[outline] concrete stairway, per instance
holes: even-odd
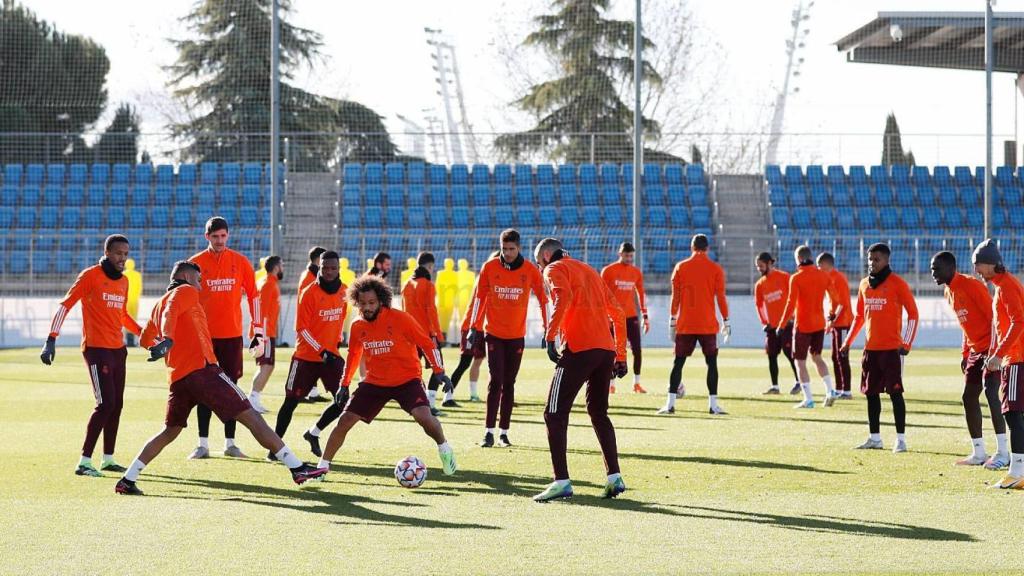
[[[726,271],[727,291],[732,294],[752,294],[754,284],[758,277],[753,261],[757,253],[766,250],[774,252],[774,235],[771,229],[766,196],[762,175],[720,175],[714,177],[715,200],[717,204],[717,245],[718,259]]]

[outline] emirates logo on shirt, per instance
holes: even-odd
[[[888,304],[888,299],[883,297],[866,297],[864,300],[864,307],[866,312],[877,312],[882,310]]]
[[[781,289],[765,294],[764,298],[766,302],[771,303],[781,300],[783,297],[783,292]]]
[[[340,321],[342,313],[344,309],[342,306],[337,308],[329,309],[319,311],[319,316],[322,321],[330,322],[333,321]]]
[[[236,282],[235,278],[219,278],[217,279],[206,279],[205,282],[207,289],[212,292],[229,292],[233,290]]]
[[[395,344],[393,340],[371,340],[363,342],[363,348],[372,356],[377,356],[390,353]]]
[[[619,280],[615,280],[615,285],[618,290],[627,291],[631,291],[635,289],[635,281]]]
[[[961,325],[966,324],[968,315],[968,310],[965,308],[955,310],[958,320]]]
[[[498,299],[505,300],[518,300],[526,291],[520,287],[505,287],[496,285],[493,290]]]
[[[104,292],[102,295],[102,300],[104,301],[107,308],[123,309],[126,298],[124,296],[117,294],[113,294]]]

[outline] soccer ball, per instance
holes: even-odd
[[[394,472],[396,478],[400,485],[407,488],[415,488],[420,486],[425,480],[427,476],[427,467],[418,457],[412,456],[408,456],[397,463]]]

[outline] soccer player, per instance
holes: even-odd
[[[853,320],[853,315],[850,297],[849,281],[845,275],[835,267],[834,257],[831,253],[823,252],[817,257],[816,262],[819,269],[827,273],[831,279],[834,293],[830,293],[830,311],[825,332],[831,336],[831,357],[835,379],[837,399],[852,399],[851,384],[852,373],[849,356],[841,351],[841,346]]]
[[[206,314],[214,350],[219,366],[237,385],[243,374],[243,360],[242,317],[240,303],[244,293],[247,302],[254,334],[249,348],[258,350],[263,344],[264,336],[259,298],[255,285],[254,268],[246,257],[227,247],[229,236],[228,222],[223,217],[215,216],[206,221],[205,234],[209,248],[192,256],[189,260],[197,264],[204,271],[203,282],[200,292],[200,302]],[[212,414],[211,409],[200,402],[196,409],[198,420],[199,444],[189,456],[190,460],[209,457],[209,427]],[[232,419],[224,422],[225,434],[225,446],[224,455],[228,457],[246,457],[235,444],[236,425]]]
[[[186,424],[192,408],[201,403],[207,405],[223,420],[239,421],[250,430],[259,443],[273,452],[289,468],[296,485],[318,478],[326,473],[300,461],[250,405],[245,394],[218,365],[204,309],[201,304],[200,269],[194,262],[178,261],[174,266],[167,291],[156,304],[140,339],[140,344],[150,350],[149,362],[164,358],[168,371],[169,391],[164,430],[149,439],[114,488],[117,494],[139,495],[143,493],[136,484],[141,471],[168,445],[178,436]]]
[[[905,433],[906,407],[904,398],[903,374],[904,356],[909,354],[917,331],[919,314],[909,284],[891,270],[889,265],[891,250],[885,243],[876,243],[869,247],[867,256],[869,275],[860,282],[854,322],[842,346],[842,351],[846,354],[862,327],[867,333],[862,363],[861,390],[867,397],[870,437],[856,449],[883,449],[880,433],[881,392],[888,393],[892,404],[897,437],[893,453],[907,452]],[[907,324],[903,324],[904,309],[907,315]]]
[[[627,372],[625,349],[625,316],[615,297],[594,269],[580,261],[570,258],[559,240],[545,237],[534,250],[535,260],[543,271],[543,278],[551,291],[553,311],[545,332],[547,355],[556,364],[544,415],[555,480],[533,498],[537,503],[574,496],[566,460],[568,423],[572,405],[581,388],[586,383],[587,410],[604,457],[607,479],[603,494],[605,498],[613,498],[626,490],[619,468],[615,431],[608,414],[609,385],[613,376],[623,378]],[[554,340],[561,336],[563,349],[559,350]]]
[[[698,233],[691,240],[691,256],[675,265],[671,278],[670,329],[675,341],[675,358],[671,372],[667,403],[657,414],[673,414],[676,398],[685,396],[685,387],[682,383],[682,371],[686,361],[699,342],[708,370],[706,380],[709,393],[709,413],[713,415],[727,414],[717,402],[718,384],[718,371],[717,362],[718,348],[716,336],[720,330],[715,311],[716,300],[723,321],[721,331],[726,343],[731,335],[728,306],[725,295],[725,275],[721,266],[711,260],[707,254],[709,243],[707,236]]]
[[[541,274],[535,265],[526,261],[521,252],[521,237],[516,229],[506,229],[500,233],[500,255],[485,262],[480,271],[469,313],[471,328],[467,338],[472,348],[484,339],[490,377],[488,385],[484,438],[480,443],[480,447],[492,447],[498,431],[498,446],[505,447],[512,446],[508,436],[514,404],[515,384],[520,368],[525,347],[526,323],[531,291],[539,304],[543,326],[546,330],[548,323],[546,308],[547,298]]]
[[[1006,427],[999,395],[1000,380],[998,371],[986,371],[984,367],[991,345],[993,312],[992,299],[984,283],[970,276],[958,273],[956,258],[951,252],[939,252],[932,257],[930,267],[931,275],[937,285],[945,286],[945,297],[957,318],[963,332],[961,368],[965,378],[962,401],[972,446],[972,454],[958,461],[957,465],[982,465],[993,470],[1005,467],[1009,462]],[[979,398],[984,388],[997,441],[997,453],[988,459],[983,438],[983,417]]]
[[[74,474],[82,476],[101,477],[101,470],[120,472],[125,470],[114,459],[119,420],[123,404],[127,352],[122,334],[122,327],[138,336],[141,329],[132,316],[127,313],[126,304],[129,288],[127,279],[123,274],[130,247],[128,239],[121,234],[107,236],[104,242],[104,255],[96,265],[88,267],[79,274],[58,307],[51,324],[50,331],[40,355],[41,362],[51,366],[55,356],[55,342],[67,315],[77,302],[82,301],[82,353],[88,368],[96,404],[88,422],[80,460]],[[103,455],[99,471],[93,466],[91,458],[101,432],[104,436]]]
[[[437,444],[444,475],[454,474],[457,468],[454,451],[446,439],[440,421],[431,414],[421,378],[422,374],[417,349],[422,350],[431,366],[446,387],[451,386],[433,341],[408,313],[392,308],[392,291],[382,278],[366,274],[356,280],[347,292],[349,303],[357,308],[359,317],[352,325],[346,367],[341,387],[335,401],[344,408],[337,425],[330,434],[317,468],[327,471],[331,460],[342,446],[349,431],[359,420],[370,424],[389,401],[394,400],[410,415]],[[364,353],[366,357],[367,376],[349,397],[350,383]]]
[[[379,252],[374,255],[371,268],[366,273],[386,280],[392,267],[392,259],[389,253],[383,252]]]
[[[274,371],[275,355],[277,344],[277,327],[280,308],[280,281],[284,276],[281,256],[273,255],[266,258],[263,265],[265,274],[262,280],[257,283],[257,290],[259,295],[260,309],[263,315],[262,322],[266,338],[262,354],[256,356],[257,372],[253,378],[249,400],[254,410],[263,415],[269,411],[261,404],[261,394]],[[256,335],[254,327],[250,326],[250,339]]]
[[[471,327],[470,316],[468,309],[462,320],[460,346],[460,358],[459,363],[451,376],[453,387],[457,387],[460,380],[467,369],[469,370],[470,384],[470,402],[480,402],[477,391],[481,365],[486,357],[486,348],[483,339],[477,337],[474,342],[470,342],[468,337]],[[475,301],[477,289],[475,279],[469,297],[469,302]],[[491,253],[488,259],[498,258],[501,250]]]
[[[816,267],[809,246],[801,245],[794,252],[794,257],[799,268],[789,279],[789,291],[785,308],[781,317],[780,324],[787,324],[794,315],[796,318],[793,333],[793,356],[798,369],[798,376],[805,399],[794,408],[803,409],[815,408],[815,403],[811,392],[809,371],[807,367],[807,359],[809,354],[826,387],[825,406],[832,406],[836,399],[832,380],[826,363],[822,358],[826,321],[824,313],[824,300],[827,295],[832,301],[839,301],[832,287],[832,281],[829,275]],[[785,328],[779,327],[776,334],[781,337]]]
[[[1019,368],[1024,364],[1024,342],[1021,338],[1024,327],[1024,287],[1018,279],[1004,267],[997,244],[989,239],[981,243],[975,250],[972,257],[975,270],[985,281],[992,282],[995,288],[993,303],[995,324],[991,345],[985,365],[987,371],[1000,373],[1000,392],[1003,416],[1010,431],[1011,452],[1008,472],[993,488],[1024,490],[1024,383],[1018,379]]]
[[[795,384],[789,394],[798,394],[801,389],[796,367],[793,360],[792,349],[792,323],[788,322],[784,326],[780,326],[781,317],[787,301],[789,290],[789,274],[774,267],[775,258],[768,252],[762,252],[755,258],[755,265],[762,276],[755,285],[755,304],[765,335],[765,351],[768,356],[771,385],[763,394],[768,395],[780,394],[778,379],[779,374],[778,357],[780,353],[784,355],[793,371]],[[780,327],[784,328],[780,335],[776,330]]]
[[[438,312],[436,304],[436,290],[431,278],[436,264],[435,258],[431,252],[421,252],[415,261],[416,265],[412,276],[402,289],[402,299],[403,309],[412,316],[434,342],[440,357],[440,349],[444,341],[444,335],[440,327]],[[437,391],[441,384],[440,380],[432,373],[428,382],[428,397],[431,413],[435,416],[442,415],[436,407],[436,401]],[[446,394],[450,394],[451,390],[445,390]],[[425,367],[430,368],[429,361]]]
[[[320,246],[314,246],[308,253],[310,263],[302,273],[298,284],[297,293],[297,299],[307,287],[316,282],[318,275],[321,257],[326,249]],[[316,381],[314,381],[312,386],[304,400],[312,402],[327,401],[327,399],[322,397],[319,392]]]
[[[601,276],[616,297],[626,316],[626,334],[633,357],[633,372],[634,378],[633,389],[634,393],[647,393],[640,383],[640,376],[642,363],[640,319],[638,319],[636,303],[638,297],[643,323],[643,334],[648,334],[650,327],[646,304],[646,297],[643,286],[643,273],[638,267],[634,266],[635,248],[630,242],[623,242],[618,249],[619,258],[617,262],[607,265],[601,272]],[[610,392],[615,393],[614,380]]]
[[[297,306],[295,328],[297,341],[285,387],[285,399],[277,417],[275,432],[283,438],[300,400],[306,396],[310,388],[318,381],[323,383],[325,389],[336,397],[344,367],[344,360],[340,357],[339,347],[342,325],[347,309],[345,292],[347,288],[341,281],[339,275],[339,255],[333,251],[325,251],[321,257],[317,281],[302,291]],[[321,432],[341,415],[341,407],[333,402],[324,410],[319,420],[304,433],[303,438],[310,443],[311,451],[317,456],[321,455],[319,440]],[[275,455],[270,452],[266,458],[273,460]]]

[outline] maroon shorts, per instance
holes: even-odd
[[[333,395],[337,393],[343,373],[343,366],[341,362],[328,364],[321,361],[316,362],[299,359],[293,356],[285,387],[286,397],[304,399],[316,385],[318,380],[323,383],[325,389]]]
[[[216,338],[212,339],[214,353],[217,359],[217,363],[226,375],[232,379],[237,383],[241,378],[243,374],[243,340],[241,336],[233,338]]]
[[[821,355],[824,344],[824,330],[808,333],[795,330],[793,337],[793,356],[794,360],[806,360],[809,355]]]
[[[1009,412],[1024,412],[1024,380],[1020,380],[1018,373],[1020,367],[1024,366],[1024,363],[1015,363],[1003,367],[1001,371],[1000,390],[1000,396],[1002,403],[1002,413],[1005,414]]]
[[[966,360],[964,375],[965,379],[965,388],[976,388],[980,393],[986,376],[984,367],[987,360],[987,354],[985,354],[971,352]]]
[[[275,364],[276,352],[276,338],[273,337],[264,339],[264,354],[256,358],[256,364],[259,366],[267,365],[272,366]]]
[[[421,380],[415,379],[401,385],[392,387],[379,386],[362,381],[351,395],[345,410],[358,416],[366,423],[371,423],[389,401],[394,400],[408,413],[417,408],[430,406]]]
[[[675,339],[675,348],[674,352],[676,357],[688,357],[692,355],[698,342],[699,342],[703,355],[707,357],[716,355],[718,351],[717,342],[717,334],[676,334]]]
[[[96,406],[101,406],[105,403],[117,406],[123,404],[123,396],[125,387],[127,348],[109,349],[92,347],[88,347],[83,350],[83,356],[89,370]]]
[[[486,351],[485,344],[482,338],[478,340],[476,344],[469,348],[468,337],[468,331],[464,330],[461,333],[460,349],[463,354],[471,352],[473,358],[481,359],[486,357]]]
[[[775,330],[771,330],[765,334],[765,352],[771,356],[777,356],[785,350],[792,350],[792,330],[793,325],[790,322],[783,330],[782,335],[777,335]]]
[[[891,394],[904,392],[902,377],[904,358],[897,348],[892,350],[864,350],[862,365],[861,392],[868,395],[875,395],[883,393]]]
[[[219,366],[210,364],[189,374],[171,384],[166,410],[165,425],[173,427],[186,427],[190,412],[198,403],[207,406],[223,421],[235,420],[238,415],[252,407],[245,394]]]

